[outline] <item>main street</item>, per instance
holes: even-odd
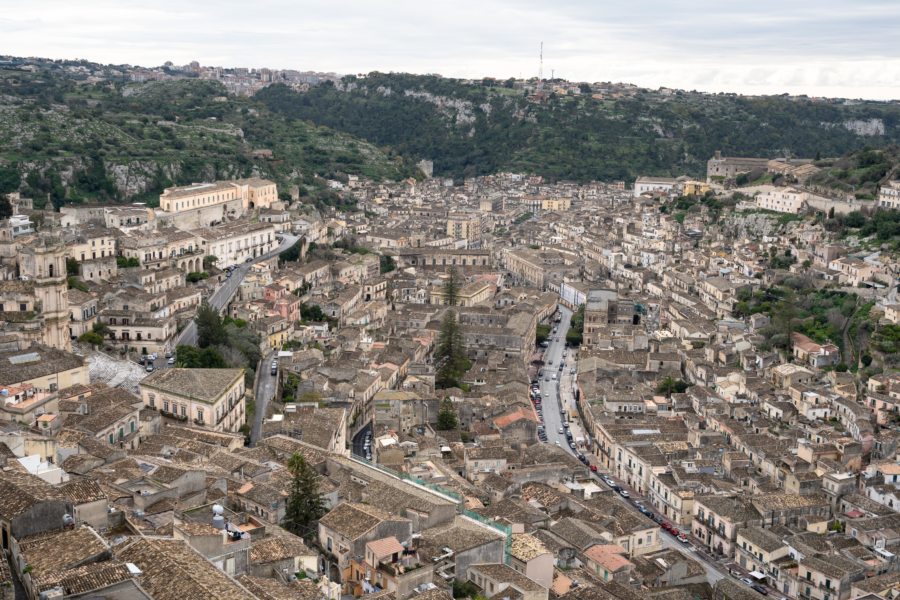
[[[243,279],[249,271],[252,265],[277,255],[286,250],[299,240],[299,237],[291,234],[282,234],[281,242],[275,250],[255,258],[248,262],[238,265],[218,288],[208,298],[207,303],[218,311],[222,311],[232,300]],[[197,329],[195,323],[192,319],[185,327],[176,339],[175,348],[179,345],[197,345]]]
[[[265,417],[269,402],[273,399],[277,388],[277,380],[278,374],[272,375],[271,368],[272,361],[277,357],[277,350],[272,350],[261,359],[257,369],[257,382],[254,391],[254,412],[250,435],[250,445],[254,447],[261,436],[262,423]]]
[[[575,454],[569,447],[563,426],[564,421],[561,412],[564,405],[560,392],[560,385],[562,378],[571,376],[569,363],[574,366],[574,359],[568,356],[564,357],[564,353],[569,354],[566,348],[565,340],[566,334],[569,329],[572,312],[567,308],[560,306],[561,320],[559,324],[550,324],[557,332],[552,331],[548,340],[549,344],[543,354],[543,366],[541,370],[543,374],[538,377],[541,393],[542,402],[543,420],[549,443],[556,443],[561,447]],[[563,369],[558,369],[562,363]]]

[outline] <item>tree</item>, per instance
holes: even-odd
[[[536,338],[535,340],[536,344],[540,344],[547,340],[551,332],[551,326],[548,324],[538,324],[536,328]]]
[[[79,273],[79,264],[77,260],[71,257],[66,257],[66,268],[68,276],[77,276]]]
[[[584,317],[585,305],[581,304],[571,318],[570,323],[570,328],[566,334],[566,342],[573,346],[580,346],[583,340],[584,322]]]
[[[666,376],[656,387],[656,393],[665,394],[668,398],[674,393],[682,393],[689,387],[687,383],[682,380],[678,379],[677,380],[670,376]]]
[[[448,398],[445,398],[442,402],[440,410],[437,419],[437,429],[443,431],[454,430],[458,428],[459,424],[457,413],[452,401]]]
[[[448,278],[444,286],[444,291],[448,305],[455,306],[458,300],[459,286],[459,279],[455,267],[451,267],[448,273]]]
[[[104,340],[103,336],[98,333],[94,331],[89,331],[84,333],[78,338],[79,342],[89,344],[95,347],[102,345]]]
[[[790,353],[792,346],[792,334],[794,330],[795,322],[797,315],[797,309],[795,300],[795,296],[792,290],[787,287],[784,296],[772,309],[772,329],[775,335],[772,336],[772,344],[782,347]]]
[[[124,257],[120,256],[116,258],[118,268],[132,268],[141,266],[137,258],[129,257]]]
[[[380,271],[382,274],[391,272],[396,270],[396,263],[393,257],[388,255],[384,255],[380,257]]]
[[[211,347],[201,348],[185,345],[179,345],[176,349],[176,359],[175,366],[182,368],[226,368],[229,366],[220,352],[216,349]]]
[[[437,367],[435,385],[439,388],[460,387],[460,378],[470,368],[471,364],[466,357],[465,348],[454,311],[448,310],[443,319],[434,354],[435,363]]]
[[[282,525],[285,529],[298,536],[302,537],[311,532],[313,523],[323,516],[326,511],[324,499],[319,488],[318,475],[301,454],[295,452],[289,460],[287,467],[292,476],[291,489],[287,502],[286,510]]]
[[[301,238],[287,249],[279,254],[279,263],[290,262],[295,262],[301,259],[301,255],[302,245],[304,240]]]
[[[222,319],[218,312],[207,303],[205,301],[198,310],[194,320],[197,326],[198,344],[201,348],[212,346],[223,345],[227,343],[227,336]]]
[[[8,198],[5,194],[0,194],[0,219],[5,219],[10,218],[13,214],[13,210],[12,205]]]
[[[320,323],[326,321],[326,316],[320,306],[302,303],[300,309],[301,320],[305,322],[315,322]]]
[[[191,272],[186,275],[186,282],[191,283],[195,283],[209,278],[209,273],[205,271],[200,272]]]
[[[205,255],[202,262],[204,268],[209,268],[215,264],[218,260],[218,256],[209,255]]]

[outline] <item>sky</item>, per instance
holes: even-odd
[[[390,72],[437,73],[450,77],[530,77],[538,75],[540,43],[544,48],[543,73],[575,81],[633,82],[639,86],[753,94],[789,94],[876,99],[900,99],[900,0],[717,0],[415,0],[241,0],[158,0],[142,2],[121,0],[0,0],[0,54],[92,60],[97,62],[149,66],[197,61],[206,66],[287,68],[342,73]]]

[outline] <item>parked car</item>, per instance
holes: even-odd
[[[689,540],[686,536],[686,535],[682,533],[676,538],[683,544],[689,544]]]
[[[564,433],[564,430],[561,426],[558,430],[559,435]]]
[[[630,496],[629,492],[626,490],[620,488],[618,491],[618,492],[621,496],[625,498],[629,498]]]
[[[146,367],[146,372],[153,372],[154,368],[152,364],[148,364]]]
[[[758,584],[755,584],[751,586],[754,590],[763,595],[768,595],[768,590],[764,587],[763,586]]]
[[[743,577],[739,580],[751,586],[754,585],[754,582],[747,577]]]
[[[170,357],[169,359],[168,357],[167,364],[170,365],[174,365],[176,361],[175,362],[175,357]]]
[[[592,464],[590,467],[591,472],[592,472],[596,473],[598,469],[597,470],[597,466]]]

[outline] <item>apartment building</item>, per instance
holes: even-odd
[[[141,399],[146,407],[160,411],[165,416],[191,422],[195,426],[216,431],[237,432],[245,421],[245,389],[243,369],[206,369],[170,368],[153,372],[140,382]]]
[[[275,249],[278,245],[275,228],[271,223],[263,223],[235,222],[213,228],[203,228],[196,230],[196,235],[199,240],[199,247],[204,255],[217,257],[216,266],[222,268],[240,264],[254,258],[267,254]]]
[[[782,213],[794,214],[798,214],[806,208],[807,193],[793,188],[772,188],[759,193],[756,197],[756,203],[759,208]]]
[[[879,208],[890,209],[900,209],[900,180],[893,180],[895,181],[890,181],[885,185],[881,186],[876,203]]]

